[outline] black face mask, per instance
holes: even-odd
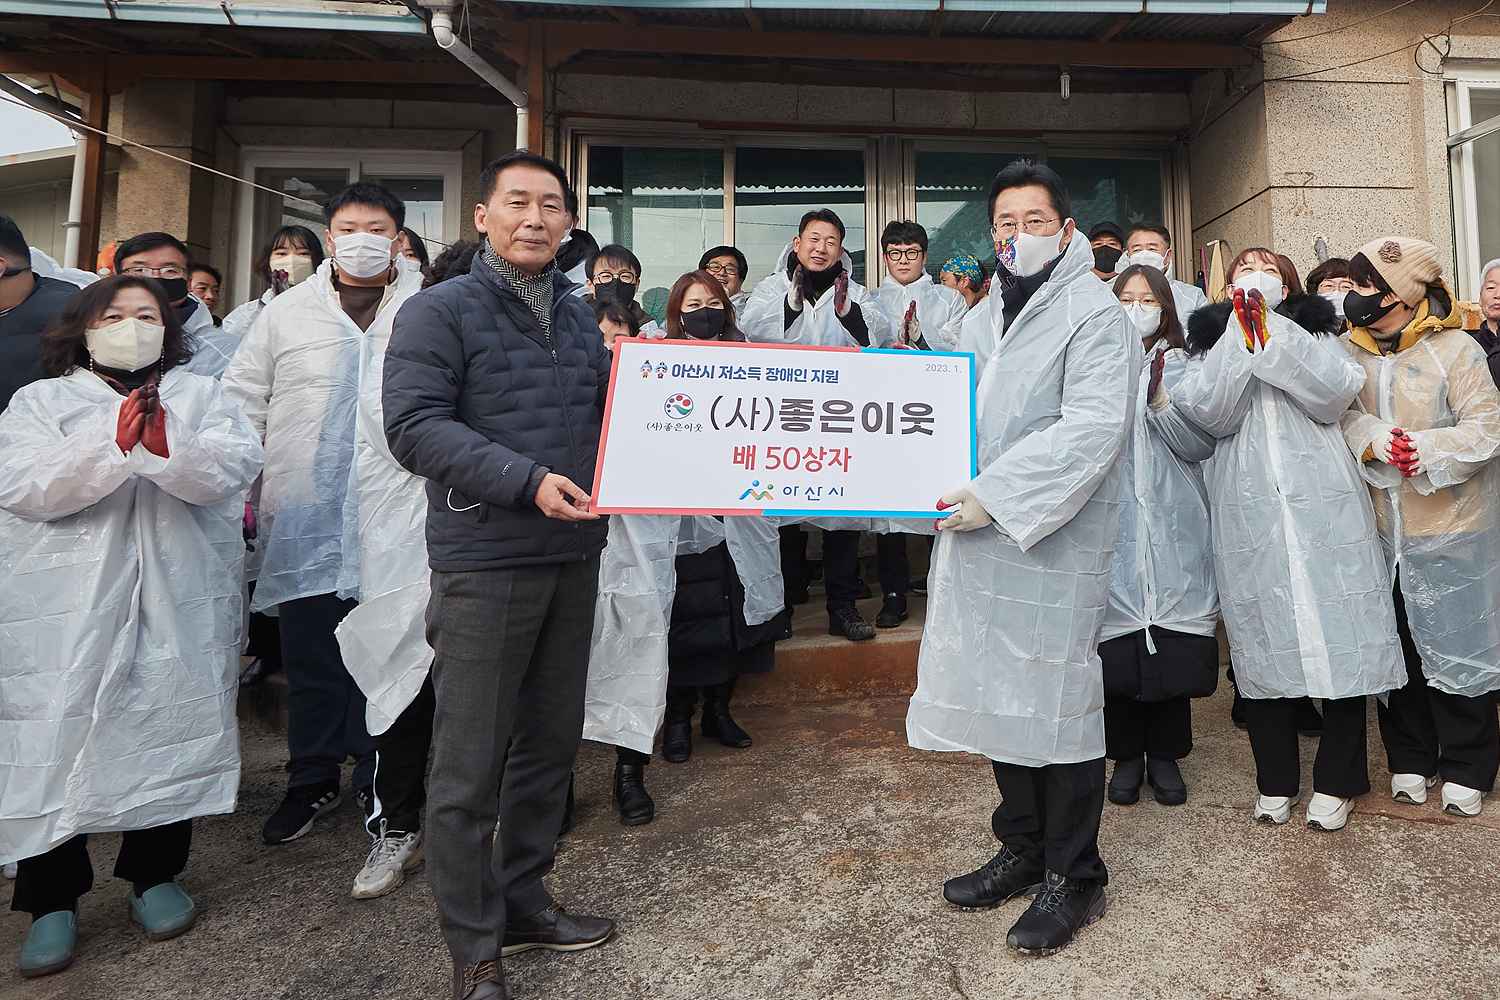
[[[1115,269],[1122,254],[1120,249],[1106,245],[1093,248],[1094,264],[1095,269],[1104,273],[1114,273]]]
[[[725,328],[726,312],[723,308],[705,307],[694,311],[681,313],[681,321],[685,332],[694,339],[707,340],[716,339],[721,336]]]
[[[189,291],[188,280],[182,277],[176,278],[163,278],[157,278],[165,291],[169,302],[178,303],[187,298]]]
[[[612,301],[625,305],[633,301],[637,290],[636,284],[615,280],[607,282],[595,284],[594,289],[595,302],[608,302]]]
[[[1344,302],[1345,317],[1351,326],[1367,327],[1380,320],[1395,308],[1395,302],[1382,306],[1381,301],[1387,293],[1378,291],[1369,295],[1362,295],[1352,290],[1346,294]]]

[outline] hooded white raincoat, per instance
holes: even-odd
[[[990,296],[991,345],[977,388],[980,475],[968,485],[996,522],[973,532],[940,534],[934,554],[927,623],[919,656],[918,685],[906,719],[909,743],[919,749],[974,752],[1002,762],[1031,766],[1087,761],[1105,756],[1102,669],[1096,648],[1107,602],[1112,555],[1120,521],[1120,457],[1129,439],[1141,358],[1140,338],[1113,294],[1091,274],[1093,258],[1087,241],[1076,233],[1049,278],[1033,295],[1001,337],[1002,296]],[[959,484],[933,484],[944,491]]]
[[[80,833],[150,828],[192,817],[233,811],[239,779],[239,753],[235,711],[243,554],[240,520],[244,492],[261,467],[260,439],[216,382],[177,368],[160,382],[160,404],[166,408],[169,457],[163,460],[139,446],[124,455],[115,443],[121,396],[86,369],[22,387],[0,418],[0,862],[35,856]]]
[[[1214,573],[1208,497],[1199,464],[1214,454],[1215,438],[1188,422],[1170,405],[1154,410],[1146,399],[1151,361],[1158,353],[1166,353],[1161,389],[1169,393],[1180,381],[1186,369],[1186,353],[1159,343],[1147,358],[1141,374],[1130,446],[1121,458],[1121,517],[1109,592],[1109,603],[1100,637],[1101,642],[1142,631],[1152,625],[1172,631],[1203,636],[1215,635],[1219,609]],[[1147,650],[1155,653],[1154,642],[1147,630]]]
[[[259,298],[248,301],[235,308],[224,318],[221,328],[225,334],[241,339],[247,334],[262,311],[275,297],[274,291],[267,289]]]
[[[243,341],[223,379],[226,393],[239,403],[265,442],[266,464],[260,499],[259,544],[265,549],[251,609],[260,611],[290,600],[341,591],[352,592],[358,587],[358,550],[345,545],[354,532],[346,529],[346,505],[354,478],[356,411],[372,343],[388,341],[394,316],[406,299],[420,288],[421,278],[414,272],[399,270],[368,331],[362,331],[344,312],[332,280],[332,262],[327,259],[312,276],[269,302]]]
[[[793,249],[788,242],[778,257],[776,269],[756,285],[739,321],[740,328],[751,341],[821,346],[850,347],[861,346],[845,329],[834,309],[834,296],[831,288],[820,295],[816,302],[804,302],[802,312],[788,329],[784,321],[785,298],[792,281],[785,271]],[[853,264],[846,251],[840,256],[843,267],[851,276],[848,288],[849,300],[858,305],[868,330],[870,347],[889,347],[894,345],[898,331],[897,325],[871,292],[852,280]]]
[[[893,323],[895,336],[899,337],[907,309],[914,300],[917,304],[917,319],[920,325],[920,332],[929,349],[937,351],[953,351],[957,349],[963,321],[968,312],[967,303],[958,292],[937,282],[927,273],[908,285],[902,285],[893,279],[888,280],[877,288],[873,294]]]
[[[1357,395],[1366,377],[1335,338],[1311,334],[1280,313],[1270,312],[1268,345],[1251,354],[1233,315],[1213,348],[1188,362],[1187,373],[1171,393],[1171,401],[1187,418],[1218,438],[1214,454],[1203,466],[1209,491],[1217,582],[1239,690],[1246,698],[1344,698],[1387,691],[1405,685],[1405,670],[1396,635],[1390,578],[1380,548],[1368,495],[1337,424]]]
[[[784,598],[777,527],[771,519],[752,517],[715,518],[647,515],[615,515],[610,518],[608,543],[602,555],[585,703],[584,738],[649,754],[665,713],[668,672],[668,633],[676,587],[676,556],[701,553],[725,542],[745,592],[744,613],[747,625],[761,625],[781,612]]]
[[[1416,444],[1424,470],[1410,480],[1379,459],[1361,462],[1361,471],[1370,489],[1387,564],[1399,577],[1408,623],[1429,683],[1446,693],[1474,698],[1500,689],[1500,530],[1500,465],[1492,460],[1500,449],[1500,395],[1493,384],[1484,350],[1464,331],[1433,319],[1417,340],[1392,354],[1380,354],[1363,330],[1355,330],[1346,341],[1349,352],[1368,375],[1363,389],[1342,423],[1350,451],[1359,457],[1384,444],[1392,426],[1402,427]]]

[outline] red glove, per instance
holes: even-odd
[[[1247,348],[1253,352],[1256,342],[1248,312],[1246,295],[1243,289],[1235,288],[1232,299],[1234,313],[1239,323]]]
[[[1392,431],[1391,450],[1392,464],[1396,466],[1407,479],[1420,474],[1420,456],[1416,448],[1415,442],[1402,430],[1398,428]]]
[[[833,290],[834,296],[834,307],[836,315],[840,317],[847,316],[850,310],[850,301],[848,292],[849,284],[849,276],[847,271],[841,270],[835,281]]]
[[[137,389],[131,392],[125,399],[120,408],[117,421],[116,443],[122,453],[128,455],[141,440],[145,417],[141,401],[141,390]]]
[[[1163,375],[1165,360],[1165,351],[1158,351],[1152,361],[1146,399],[1149,401],[1154,398],[1160,387]]]
[[[246,501],[243,508],[242,523],[242,533],[244,540],[248,543],[258,537],[258,525],[254,507],[250,502]]]
[[[1266,304],[1262,293],[1257,289],[1251,289],[1247,295],[1247,309],[1252,329],[1261,347],[1265,347],[1269,336],[1267,323]]]
[[[140,437],[140,442],[149,452],[164,459],[169,457],[166,427],[166,410],[158,404],[146,418]]]

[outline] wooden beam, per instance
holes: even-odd
[[[228,39],[215,32],[204,32],[200,37],[203,42],[218,48],[243,57],[256,59],[274,58],[270,51],[249,41],[238,38]]]
[[[386,62],[391,60],[391,53],[385,49],[363,37],[345,33],[335,33],[330,38],[333,44],[355,54],[374,61]]]
[[[79,268],[92,271],[101,240],[102,211],[107,147],[105,137],[94,132],[84,131],[84,163],[79,236]],[[95,73],[83,102],[84,123],[96,129],[108,129],[110,95],[104,73]]]
[[[1142,16],[1138,13],[1118,16],[1110,21],[1095,37],[1095,41],[1101,43],[1110,42],[1130,27]]]
[[[684,54],[774,58],[953,64],[1069,65],[1076,67],[1139,69],[1206,69],[1247,66],[1252,62],[1250,51],[1242,46],[1197,42],[1099,42],[1062,39],[1009,39],[948,36],[940,38],[906,35],[843,35],[806,31],[776,31],[752,32],[657,26],[625,33],[610,25],[547,21],[530,23],[545,26],[548,41],[585,50],[644,52],[665,56]]]
[[[545,112],[546,30],[539,24],[534,24],[529,27],[526,70],[528,105],[528,132],[527,147],[530,152],[546,155],[543,150],[545,134],[544,122]]]
[[[470,84],[475,79],[472,73],[456,60],[449,58],[432,62],[406,62],[398,63],[344,60],[284,59],[250,59],[209,56],[111,56],[107,58],[110,86],[117,92],[131,81],[152,78],[162,79],[278,81],[391,83],[394,79],[415,83],[445,83]],[[13,57],[0,55],[0,72],[15,61]],[[41,72],[58,72],[43,68]]]
[[[55,76],[67,83],[73,92],[81,95],[87,93],[93,73],[89,66],[90,58],[76,53],[58,54],[0,52],[0,73],[28,75],[40,77]]]

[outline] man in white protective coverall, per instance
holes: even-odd
[[[1126,245],[1126,252],[1117,259],[1116,273],[1121,273],[1132,264],[1152,267],[1166,275],[1172,288],[1174,303],[1179,319],[1185,328],[1192,313],[1208,303],[1206,294],[1196,285],[1177,280],[1172,274],[1174,262],[1170,231],[1161,225],[1136,224],[1130,231]]]
[[[1104,915],[1107,874],[1097,843],[1105,787],[1104,692],[1096,641],[1103,621],[1120,513],[1118,460],[1128,440],[1142,355],[1140,340],[1110,289],[1092,275],[1093,255],[1071,219],[1070,200],[1059,176],[1046,166],[1016,160],[996,174],[987,199],[997,245],[997,293],[989,296],[989,334],[964,345],[976,353],[979,476],[943,496],[940,507],[954,511],[940,523],[930,580],[929,612],[919,657],[919,679],[907,720],[909,744],[919,749],[973,752],[990,758],[1002,800],[991,821],[1002,849],[977,871],[948,880],[943,895],[964,908],[987,908],[1021,896],[1036,896],[1008,933],[1007,944],[1022,952],[1048,954],[1066,945],[1078,930]]]

